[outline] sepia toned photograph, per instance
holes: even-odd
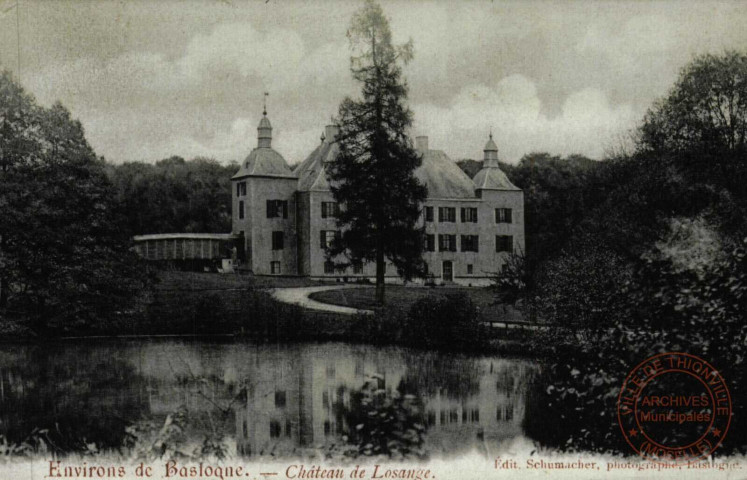
[[[747,2],[738,1],[644,1],[156,0],[0,0],[0,479],[430,479],[616,478],[737,479],[747,477]]]

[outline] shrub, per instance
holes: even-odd
[[[349,325],[346,334],[347,337],[355,340],[360,340],[376,344],[389,344],[400,343],[404,337],[407,324],[407,317],[405,312],[401,308],[386,305],[375,310],[373,314],[358,314]]]
[[[403,339],[405,344],[430,348],[437,348],[453,350],[474,350],[486,346],[487,339],[486,328],[478,319],[478,310],[467,294],[460,293],[447,295],[443,297],[424,297],[413,304],[408,314],[406,326],[403,332]]]

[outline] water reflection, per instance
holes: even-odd
[[[189,413],[185,435],[196,439],[227,438],[238,455],[297,455],[343,443],[360,404],[354,400],[366,382],[374,382],[384,395],[413,395],[417,400],[425,429],[424,450],[430,453],[455,453],[475,447],[483,448],[520,434],[528,382],[535,369],[530,362],[512,359],[478,358],[408,350],[340,344],[260,345],[246,343],[158,342],[59,345],[55,347],[4,347],[0,354],[0,433],[19,442],[35,428],[48,429],[52,441],[65,441],[60,450],[72,450],[84,440],[105,447],[118,447],[125,439],[125,425],[146,421],[158,425],[179,410]]]

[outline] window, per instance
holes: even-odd
[[[322,208],[321,215],[322,218],[335,218],[339,213],[339,204],[336,202],[322,202],[321,205]]]
[[[508,208],[495,208],[495,223],[512,223],[512,209]]]
[[[438,238],[439,240],[439,251],[450,251],[455,252],[457,251],[456,244],[456,235],[449,235],[439,234]]]
[[[267,200],[266,203],[267,215],[266,213],[267,218],[281,218],[288,219],[288,202],[284,200]]]
[[[282,250],[284,247],[284,231],[272,231],[272,250]]]
[[[330,247],[333,240],[339,235],[339,231],[329,230],[320,230],[320,248],[325,249]]]
[[[497,235],[496,238],[496,252],[506,252],[513,253],[513,236],[509,235]]]
[[[324,273],[327,274],[334,274],[335,272],[335,266],[333,262],[331,261],[325,261],[324,266]]]
[[[291,431],[292,425],[290,419],[286,419],[285,428],[285,433],[286,437],[291,437]]]
[[[477,223],[478,214],[476,213],[478,212],[476,207],[462,207],[461,210],[461,219],[462,223]]]
[[[439,222],[456,222],[456,207],[439,207]]]
[[[280,408],[284,408],[286,405],[286,393],[287,392],[279,390],[275,391],[275,407]]]
[[[325,370],[326,376],[329,379],[334,379],[336,376],[336,369],[334,365],[327,365]]]
[[[468,275],[472,275],[473,273],[473,266],[472,264],[468,264],[467,267],[467,273]]]
[[[270,437],[273,438],[279,438],[281,434],[281,427],[280,423],[276,420],[271,420],[270,425]]]
[[[435,250],[435,235],[433,234],[426,234],[425,237],[425,251],[430,252],[434,252]]]
[[[456,423],[459,421],[459,417],[458,412],[456,408],[454,408],[449,411],[449,423]]]
[[[478,249],[479,237],[476,235],[461,235],[461,252],[478,252],[479,248]]]
[[[271,274],[281,274],[280,263],[279,261],[272,261],[271,264]]]
[[[428,222],[433,222],[434,218],[434,214],[433,207],[431,206],[426,206],[425,209],[425,221]]]
[[[322,404],[323,408],[330,408],[329,393],[328,391],[324,391],[322,395]]]
[[[427,422],[428,426],[432,426],[436,424],[436,415],[435,411],[431,410],[429,410],[427,414]]]
[[[479,423],[479,409],[476,408],[469,411],[469,418],[470,422],[475,423]]]
[[[239,201],[238,208],[238,215],[239,219],[243,219],[244,217],[244,203],[243,201]]]
[[[363,268],[362,264],[358,265],[354,265],[353,268],[353,273],[356,274],[362,274],[363,272]]]
[[[246,182],[238,182],[236,185],[236,193],[237,197],[240,196],[245,196],[246,194]]]

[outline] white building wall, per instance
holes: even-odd
[[[280,262],[280,275],[294,275],[298,274],[297,265],[296,209],[295,189],[298,181],[294,178],[248,177],[248,211],[246,216],[252,217],[246,222],[247,230],[247,258],[251,254],[250,267],[254,274],[261,275],[271,275],[271,262],[275,261]],[[288,213],[287,218],[279,217],[267,218],[266,200],[283,200],[288,202]],[[273,231],[282,231],[284,235],[282,250],[272,250],[272,235]]]

